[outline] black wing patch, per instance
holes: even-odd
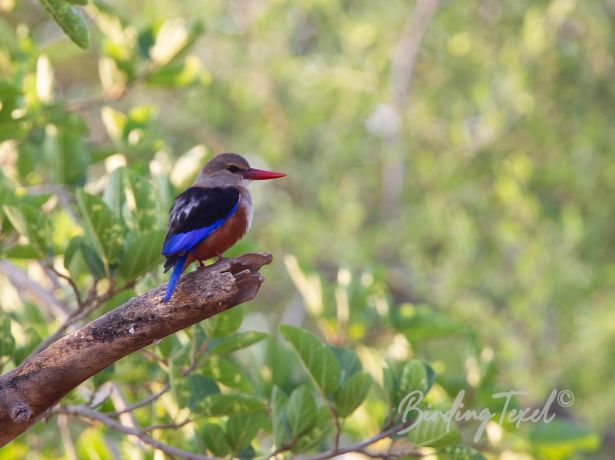
[[[222,225],[236,210],[239,202],[239,190],[234,187],[225,187],[207,188],[191,187],[176,198],[170,212],[169,225],[162,252],[167,258],[165,265],[165,272],[169,269],[189,246],[193,247]]]

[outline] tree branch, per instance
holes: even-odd
[[[123,357],[175,332],[254,298],[264,280],[259,271],[262,266],[271,262],[272,258],[270,254],[247,254],[237,258],[222,260],[213,265],[186,275],[182,278],[171,302],[161,303],[167,285],[157,287],[138,297],[133,298],[124,304],[78,330],[58,340],[28,361],[0,378],[0,447],[12,440],[40,419],[68,392],[84,381]]]
[[[395,456],[382,452],[376,453],[366,450],[366,448],[381,440],[395,435],[402,430],[410,425],[413,422],[405,422],[391,428],[386,429],[371,437],[355,444],[343,447],[338,447],[322,453],[311,456],[301,457],[295,457],[299,460],[323,460],[354,452],[359,452],[367,456],[379,458],[391,457]],[[418,457],[422,457],[421,453],[414,451],[404,452],[404,456]]]
[[[73,405],[64,407],[58,409],[57,413],[83,417],[94,421],[98,421],[113,429],[123,433],[137,437],[140,441],[172,456],[175,456],[189,460],[215,460],[215,458],[210,456],[202,455],[183,450],[164,443],[152,437],[143,431],[137,428],[127,426],[95,410],[83,405]]]

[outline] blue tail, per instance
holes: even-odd
[[[178,259],[175,265],[171,276],[169,282],[168,286],[167,291],[163,300],[163,302],[167,302],[171,297],[176,287],[178,281],[183,271],[184,266],[188,256],[188,254],[186,254],[179,259]]]

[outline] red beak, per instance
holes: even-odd
[[[251,168],[243,172],[243,178],[250,180],[266,180],[284,177],[287,175],[282,173],[263,170],[255,169],[256,168]]]

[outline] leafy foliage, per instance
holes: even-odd
[[[364,449],[384,448],[402,456],[437,452],[438,458],[472,459],[520,456],[546,459],[609,458],[615,396],[603,386],[615,377],[611,323],[615,321],[612,223],[614,171],[610,148],[615,143],[611,5],[607,2],[523,1],[506,5],[488,1],[440,2],[422,37],[409,75],[397,74],[409,52],[402,37],[413,12],[434,2],[220,2],[144,2],[40,0],[39,10],[27,2],[0,2],[0,103],[0,368],[9,372],[63,324],[67,311],[86,321],[163,282],[160,251],[170,203],[215,151],[244,151],[252,163],[271,163],[290,174],[285,183],[254,188],[255,228],[230,254],[263,249],[277,256],[257,301],[189,328],[115,364],[71,393],[61,404],[88,404],[107,414],[120,409],[116,388],[129,405],[162,391],[154,401],[133,411],[135,421],[162,442],[219,457],[311,456],[382,435],[384,440]],[[74,451],[79,458],[133,457],[132,443],[105,426],[90,427],[71,418],[69,434],[52,418],[3,449],[3,458],[61,458]],[[550,407],[559,414],[551,423],[494,423],[508,411],[543,405],[553,387],[574,391],[572,407]],[[421,395],[418,407],[426,413],[447,413],[462,393],[464,409],[495,415],[477,443],[477,421],[403,418],[411,394]],[[492,395],[511,390],[526,390],[528,395],[505,402]],[[394,428],[411,428],[400,436]]]

